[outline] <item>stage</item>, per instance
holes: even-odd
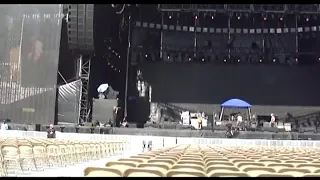
[[[62,133],[73,133],[94,134],[117,135],[149,136],[173,137],[209,138],[218,138],[222,139],[225,138],[225,131],[221,131],[203,130],[181,129],[161,129],[149,127],[147,128],[133,128],[97,127],[89,127],[69,125],[55,125],[56,130]],[[257,139],[280,140],[320,140],[320,133],[313,133],[307,132],[303,133],[293,132],[261,132],[241,131],[235,139]],[[11,126],[11,130],[16,130],[31,131],[38,129],[29,125],[15,124],[9,123],[9,126]],[[49,125],[42,125],[39,130],[45,132]]]
[[[112,134],[123,135],[132,135],[155,136],[178,137],[183,137],[206,138],[225,138],[225,131],[221,131],[199,130],[191,130],[183,129],[179,130],[169,129],[165,129],[143,128],[145,129],[137,128],[112,128]],[[245,131],[241,131],[237,138],[240,139],[262,139],[285,140],[320,140],[320,134],[314,133],[309,133],[287,132],[257,132]]]

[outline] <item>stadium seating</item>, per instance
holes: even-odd
[[[112,156],[118,154],[122,154],[126,146],[126,142],[92,141],[63,140],[59,139],[31,138],[0,138],[1,151],[0,152],[0,170],[1,176],[15,175],[26,170],[43,170],[45,166],[49,168],[54,167],[61,167],[91,160],[100,159],[104,157]],[[89,168],[88,172],[90,172]]]
[[[157,149],[148,152],[106,163],[106,167],[95,168],[89,167],[85,169],[84,175],[89,177],[105,177],[109,176],[128,177],[315,177],[320,176],[320,154],[316,148],[296,148],[274,147],[224,147],[205,145],[180,145],[174,147]]]

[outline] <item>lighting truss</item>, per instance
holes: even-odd
[[[319,4],[159,4],[158,6],[158,10],[163,11],[172,12],[176,11],[195,12],[220,12],[224,13],[229,12],[237,12],[260,13],[294,13],[311,14],[315,14],[320,13],[320,8]]]

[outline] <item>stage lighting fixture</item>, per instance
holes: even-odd
[[[223,62],[226,63],[227,61],[228,60],[224,59]]]
[[[237,61],[239,64],[240,60],[240,59],[238,59]]]
[[[198,16],[195,16],[195,19],[198,19]]]
[[[214,16],[211,16],[212,21],[214,18]]]
[[[260,59],[259,62],[262,63],[262,59]]]
[[[318,58],[318,61],[320,61],[320,58]]]
[[[172,19],[172,17],[173,16],[169,15],[169,19]]]
[[[273,60],[274,64],[276,61],[275,57]]]

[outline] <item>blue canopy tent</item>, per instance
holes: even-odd
[[[223,114],[225,108],[239,108],[248,109],[248,118],[250,121],[251,113],[251,105],[248,103],[240,99],[231,99],[229,100],[228,100],[221,104],[221,109],[220,118],[219,118],[221,122]]]

